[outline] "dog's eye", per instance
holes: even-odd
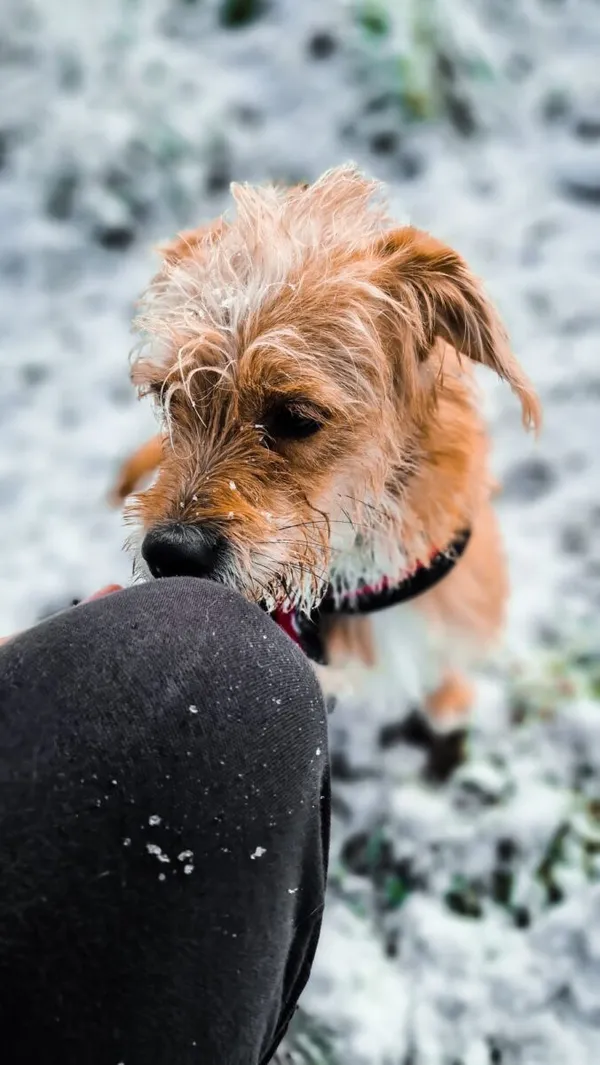
[[[261,427],[264,432],[263,441],[267,447],[270,441],[285,441],[304,440],[318,433],[323,428],[323,417],[312,409],[291,405],[280,405],[270,411]]]

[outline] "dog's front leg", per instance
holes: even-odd
[[[357,675],[357,669],[352,663],[342,667],[322,664],[311,662],[313,669],[317,676],[326,705],[329,711],[338,701],[352,699],[358,693]]]
[[[371,620],[365,615],[334,615],[323,620],[321,632],[327,665],[313,664],[327,703],[356,698],[365,687],[365,674],[374,667],[376,658]]]

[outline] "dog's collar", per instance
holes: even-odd
[[[337,614],[348,615],[371,613],[413,600],[431,589],[448,575],[462,556],[470,540],[471,530],[467,529],[460,532],[444,550],[433,550],[427,562],[418,562],[414,569],[398,581],[393,582],[386,578],[374,585],[363,583],[353,593],[340,597],[335,595],[331,586],[327,591],[318,608],[308,616],[300,613],[295,609],[288,610],[278,607],[271,615],[275,621],[310,658],[319,662],[324,662],[324,651],[320,628],[321,619]]]

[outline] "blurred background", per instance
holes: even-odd
[[[600,3],[596,0],[101,0],[1,0],[0,19],[0,634],[32,623],[105,583],[129,579],[122,520],[104,501],[118,462],[155,429],[150,407],[137,402],[128,378],[129,326],[136,298],[155,269],[154,243],[225,210],[230,181],[309,180],[349,158],[388,183],[394,212],[453,244],[485,280],[509,327],[516,351],[540,391],[545,410],[545,430],[538,443],[523,435],[516,403],[506,389],[482,374],[502,495],[498,503],[509,554],[513,591],[504,662],[480,677],[477,710],[468,736],[455,737],[453,766],[433,773],[431,747],[361,713],[334,726],[335,808],[329,901],[320,953],[281,1060],[333,1065],[594,1065],[600,1060],[600,348]]]

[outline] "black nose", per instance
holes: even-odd
[[[216,577],[219,566],[224,560],[228,549],[227,541],[218,531],[207,525],[191,525],[180,523],[175,523],[155,527],[148,532],[143,540],[141,552],[153,576],[157,578],[184,576],[202,577],[210,579]]]

